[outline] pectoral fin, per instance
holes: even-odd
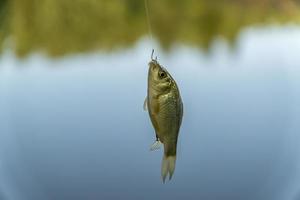
[[[159,105],[157,101],[153,101],[152,105],[154,114],[158,114],[159,110]]]
[[[147,111],[148,110],[147,105],[147,100],[148,98],[146,96],[143,106],[144,111]]]

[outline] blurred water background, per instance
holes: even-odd
[[[300,2],[289,0],[230,0],[226,1],[184,0],[149,0],[148,5],[154,40],[150,39],[143,0],[135,0],[38,0],[2,0],[0,4],[0,194],[0,200],[133,199],[197,199],[214,200],[218,199],[245,200],[300,200],[300,90],[300,26]],[[160,63],[164,65],[177,81],[181,91],[185,109],[183,123],[179,138],[177,166],[173,180],[165,184],[160,183],[160,170],[162,151],[150,152],[149,148],[155,137],[147,112],[143,111],[142,106],[146,94],[147,66],[152,48],[155,48]]]

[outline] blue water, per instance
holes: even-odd
[[[8,50],[0,58],[0,199],[8,200],[123,199],[197,199],[214,200],[219,199],[242,200],[300,200],[300,138],[299,134],[300,126],[300,29],[291,25],[282,27],[254,27],[242,31],[233,49],[221,38],[217,39],[208,53],[186,46],[176,45],[171,52],[165,53],[156,47],[158,59],[169,71],[177,81],[181,91],[184,104],[184,117],[179,139],[177,164],[175,174],[171,182],[162,185],[160,178],[160,170],[162,151],[150,152],[149,148],[155,138],[147,113],[143,111],[142,106],[146,93],[147,65],[150,55],[152,43],[143,39],[130,49],[118,50],[111,53],[99,52],[80,55],[73,55],[58,59],[51,59],[41,54],[35,54],[23,60],[18,59]]]

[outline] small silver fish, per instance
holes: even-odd
[[[183,112],[183,105],[178,87],[175,81],[165,68],[162,67],[156,60],[152,59],[149,63],[148,80],[148,85],[147,96],[144,103],[144,109],[148,111],[152,124],[155,130],[156,136],[156,142],[152,145],[151,150],[158,149],[161,142],[164,146],[164,154],[162,162],[161,171],[161,176],[164,183],[168,173],[170,181],[175,169],[176,157],[177,141],[180,128],[182,120]]]

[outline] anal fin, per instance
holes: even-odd
[[[152,151],[160,149],[160,148],[162,144],[159,140],[157,140],[151,145],[150,150],[151,151]]]

